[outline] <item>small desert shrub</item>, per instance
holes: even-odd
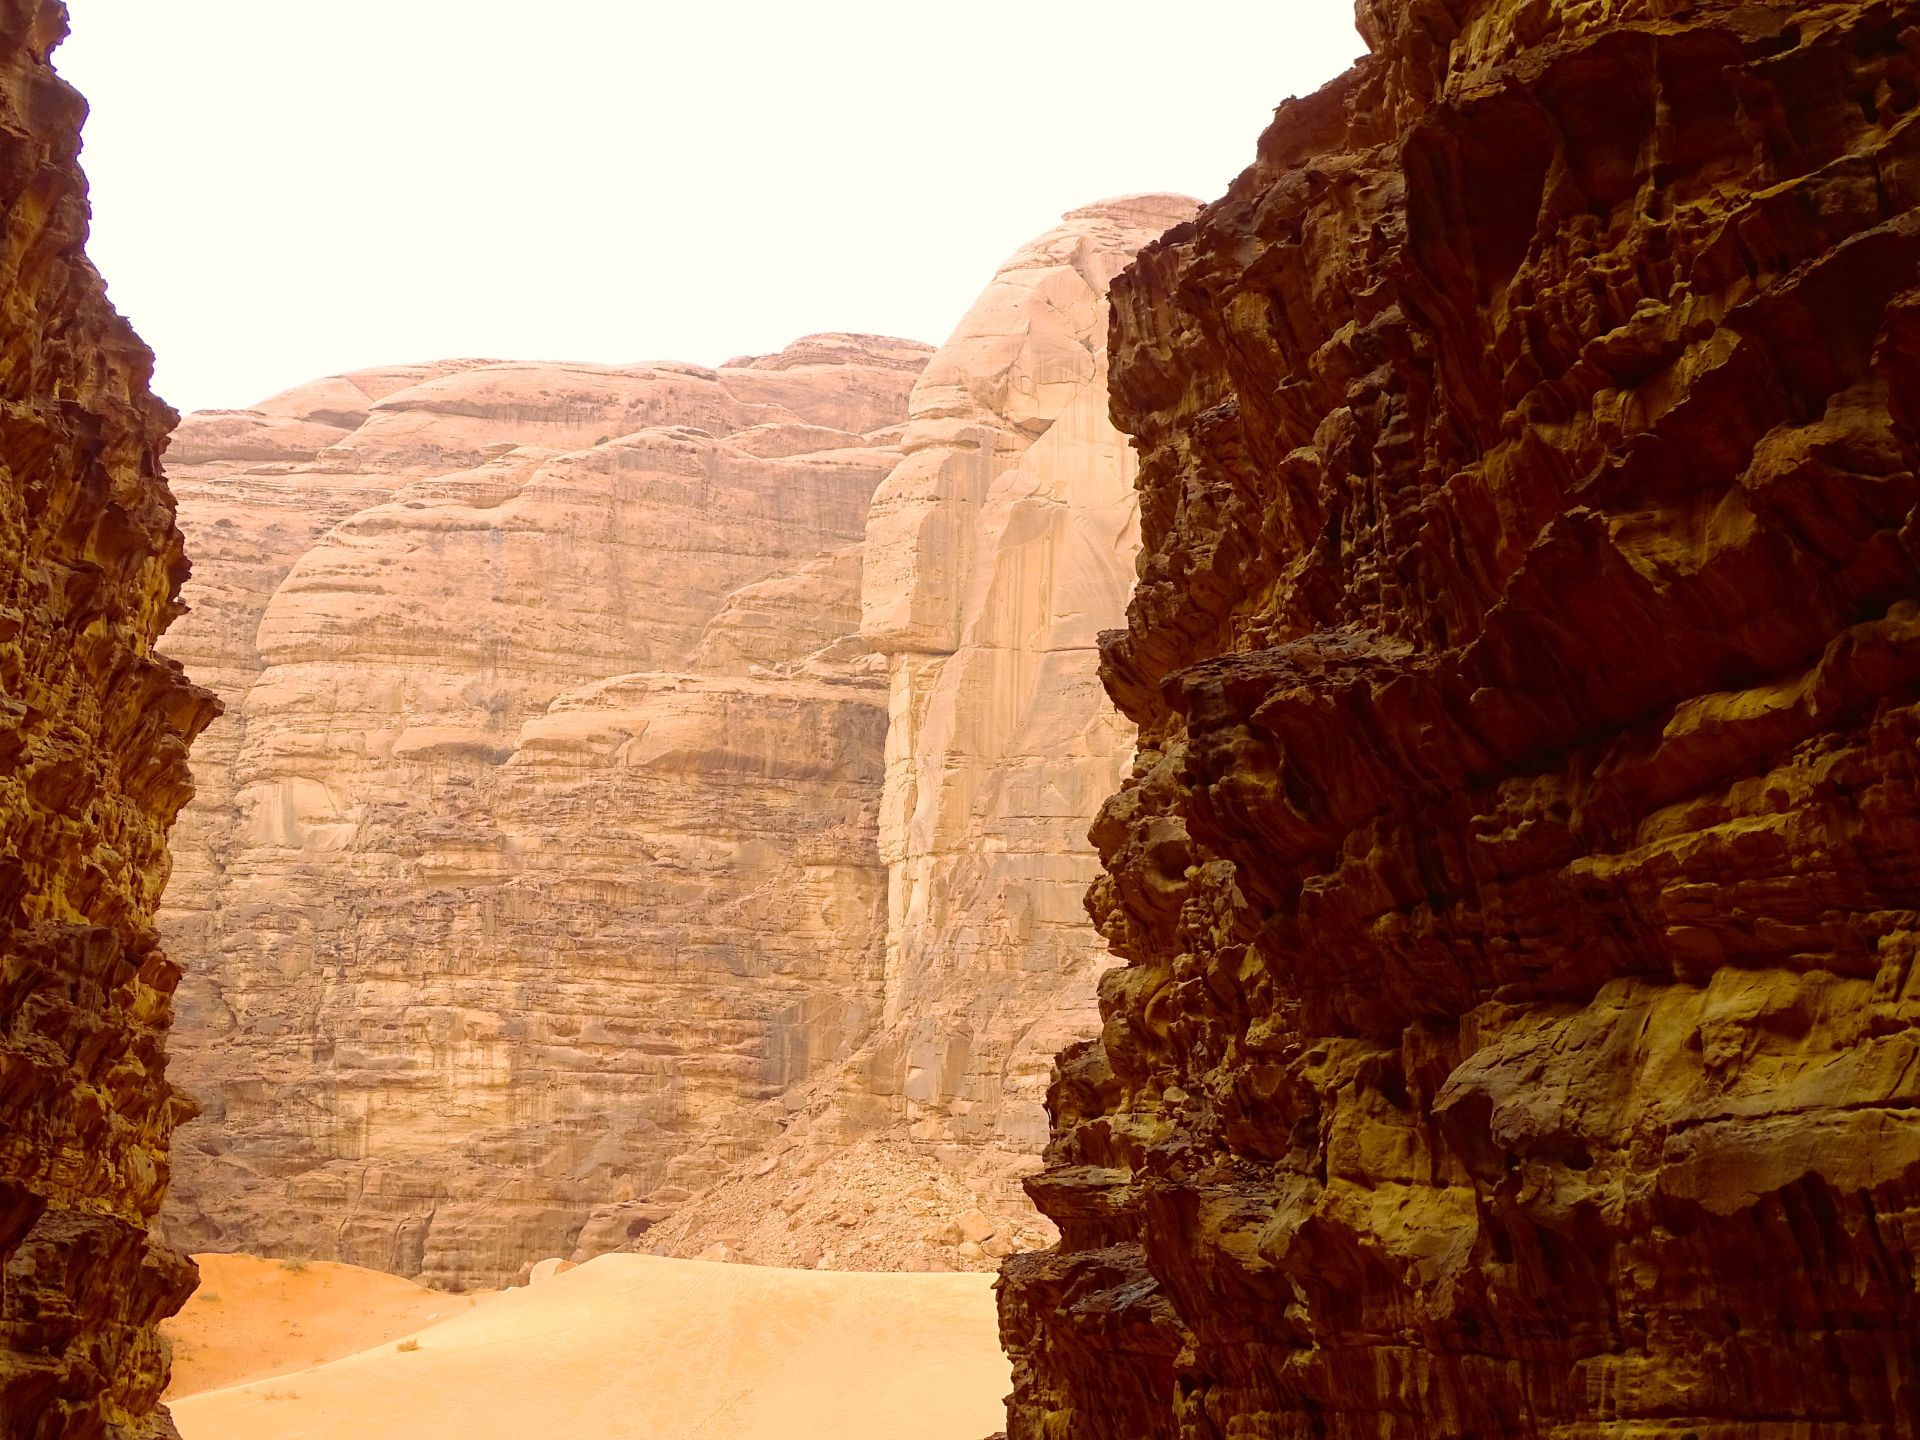
[[[402,1353],[408,1353],[416,1351],[420,1348],[418,1340],[413,1338],[408,1338],[396,1343],[396,1350]]]
[[[221,1299],[220,1293],[208,1291],[198,1294],[197,1298],[204,1303],[219,1303]]]
[[[296,1274],[304,1273],[309,1267],[309,1262],[302,1258],[288,1258],[280,1261],[281,1268],[289,1273]]]

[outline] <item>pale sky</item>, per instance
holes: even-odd
[[[1275,104],[1323,84],[1361,53],[1350,0],[839,0],[678,0],[69,0],[74,29],[55,64],[92,102],[83,150],[96,212],[91,250],[116,302],[159,354],[156,388],[180,409],[243,406],[294,383],[353,367],[463,355],[614,362],[672,358],[710,365],[818,330],[861,330],[940,342],[1004,257],[1071,207],[1130,191],[1172,190],[1214,199],[1247,163]]]

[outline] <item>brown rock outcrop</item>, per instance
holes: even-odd
[[[881,1011],[884,878],[874,841],[886,723],[883,670],[856,637],[859,538],[927,347],[867,336],[813,336],[783,353],[710,369],[456,363],[343,376],[182,426],[181,519],[200,563],[191,616],[168,646],[230,701],[198,759],[203,791],[178,836],[182,882],[166,922],[191,975],[182,992],[181,1067],[207,1114],[182,1136],[171,1225],[184,1244],[330,1257],[448,1283],[504,1280],[541,1255],[568,1252],[592,1206],[633,1201],[645,1225],[777,1133],[762,1103],[854,1047]]]
[[[67,31],[59,4],[2,0],[0,15],[0,208],[7,216],[0,263],[0,777],[0,1427],[7,1440],[171,1435],[160,1401],[168,1370],[157,1326],[192,1290],[193,1265],[149,1234],[167,1183],[169,1135],[189,1103],[168,1082],[164,1039],[178,970],[160,949],[152,917],[167,877],[166,830],[191,791],[186,746],[213,714],[213,700],[153,649],[171,618],[186,567],[159,458],[175,416],[148,392],[152,356],[107,302],[101,279],[83,254],[89,211],[77,157],[84,102],[54,74],[48,56]]]
[[[1015,1363],[1012,1440],[1121,1437],[1848,1437],[1920,1434],[1920,543],[1915,421],[1920,415],[1920,5],[1364,0],[1371,59],[1315,97],[1285,105],[1230,195],[1147,251],[1114,289],[1114,414],[1138,445],[1144,557],[1127,629],[1103,642],[1106,685],[1142,732],[1135,772],[1095,826],[1106,870],[1089,903],[1126,966],[1102,977],[1103,1037],[1061,1057],[1046,1170],[1029,1187],[1064,1239],[1005,1268],[1001,1324]]]

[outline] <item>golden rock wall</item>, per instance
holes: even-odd
[[[84,255],[89,206],[77,159],[84,101],[53,72],[48,56],[66,32],[64,7],[32,0],[0,2],[0,579],[0,1433],[9,1440],[165,1435],[166,1352],[155,1328],[192,1290],[193,1265],[148,1234],[167,1185],[169,1134],[191,1105],[168,1084],[164,1042],[178,970],[159,948],[152,918],[168,873],[166,830],[191,793],[186,747],[216,707],[153,647],[174,615],[186,565],[159,459],[175,416],[148,392],[152,356],[106,301],[103,283]]]
[[[1147,251],[1114,289],[1113,410],[1138,445],[1144,560],[1126,631],[1105,638],[1104,679],[1142,736],[1135,772],[1094,828],[1106,867],[1090,905],[1125,965],[1102,982],[1103,1038],[1062,1057],[1046,1171],[1029,1188],[1064,1234],[1056,1250],[1008,1263],[1001,1312],[1016,1371],[1013,1440],[1120,1437],[1858,1437],[1920,1430],[1920,749],[1920,546],[1915,422],[1920,399],[1920,5],[1370,0],[1360,10],[1373,56],[1320,94],[1285,106],[1230,195]]]

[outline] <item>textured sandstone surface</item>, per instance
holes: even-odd
[[[27,0],[0,2],[0,337],[0,959],[0,1435],[12,1440],[132,1439],[173,1433],[159,1402],[168,1374],[157,1326],[193,1288],[193,1265],[149,1234],[167,1184],[169,1135],[190,1104],[169,1082],[163,1042],[179,970],[161,951],[152,918],[167,876],[166,829],[191,791],[186,748],[215,708],[153,645],[174,615],[186,566],[159,458],[175,416],[148,392],[152,356],[107,302],[102,281],[83,254],[89,211],[77,157],[84,102],[54,74],[48,56],[67,31],[63,7]]]
[[[181,828],[169,932],[191,971],[180,1009],[180,1064],[206,1115],[183,1134],[170,1224],[183,1244],[329,1257],[456,1285],[510,1278],[532,1258],[569,1250],[592,1205],[644,1202],[633,1236],[778,1130],[756,1107],[851,1048],[881,1011],[885,880],[875,843],[887,724],[883,668],[856,639],[859,540],[926,346],[829,334],[712,370],[674,364],[614,367],[466,362],[356,373],[183,424],[174,475],[198,572],[170,650],[229,701],[198,759],[201,795]]]
[[[170,926],[192,975],[183,993],[182,1063],[208,1114],[183,1135],[172,1223],[189,1246],[325,1256],[452,1284],[508,1280],[533,1258],[628,1248],[846,1268],[982,1268],[1053,1237],[1017,1185],[1044,1141],[1043,1087],[1054,1052],[1095,1032],[1094,983],[1109,960],[1079,901],[1097,868],[1085,829],[1126,770],[1133,739],[1097,686],[1095,634],[1122,619],[1138,544],[1130,451],[1106,418],[1106,287],[1142,245],[1195,208],[1177,197],[1136,197],[1083,208],[1013,256],[939,351],[868,337],[820,336],[715,369],[449,363],[354,373],[182,424],[174,471],[198,571],[172,650],[227,697],[231,715],[202,742],[201,799],[183,820]]]
[[[860,636],[886,660],[890,699],[878,846],[888,874],[884,1005],[871,1038],[834,1073],[783,1100],[783,1129],[766,1156],[656,1236],[675,1254],[698,1254],[716,1243],[771,1262],[974,1267],[1052,1237],[1018,1187],[1045,1139],[1044,1086],[1056,1051],[1096,1032],[1095,979],[1111,961],[1081,902],[1098,866],[1086,832],[1102,801],[1125,776],[1134,738],[1098,688],[1096,634],[1122,618],[1139,543],[1131,452],[1107,418],[1106,289],[1142,246],[1194,212],[1192,200],[1139,195],[1080,208],[1009,258],[918,379],[900,444],[904,456],[873,497],[860,574]]]
[[[1030,1186],[1063,1242],[1006,1266],[1001,1325],[1015,1362],[1012,1437],[1848,1437],[1920,1434],[1920,547],[1916,431],[1920,402],[1920,11],[1914,5],[1364,0],[1370,59],[1317,96],[1285,106],[1230,195],[1148,252],[1115,288],[1114,412],[1139,446],[1144,562],[1127,629],[1104,642],[1103,678],[1141,733],[1138,763],[1094,830],[1106,869],[1089,902],[1126,966],[1102,977],[1102,1038],[1061,1058],[1046,1169]]]

